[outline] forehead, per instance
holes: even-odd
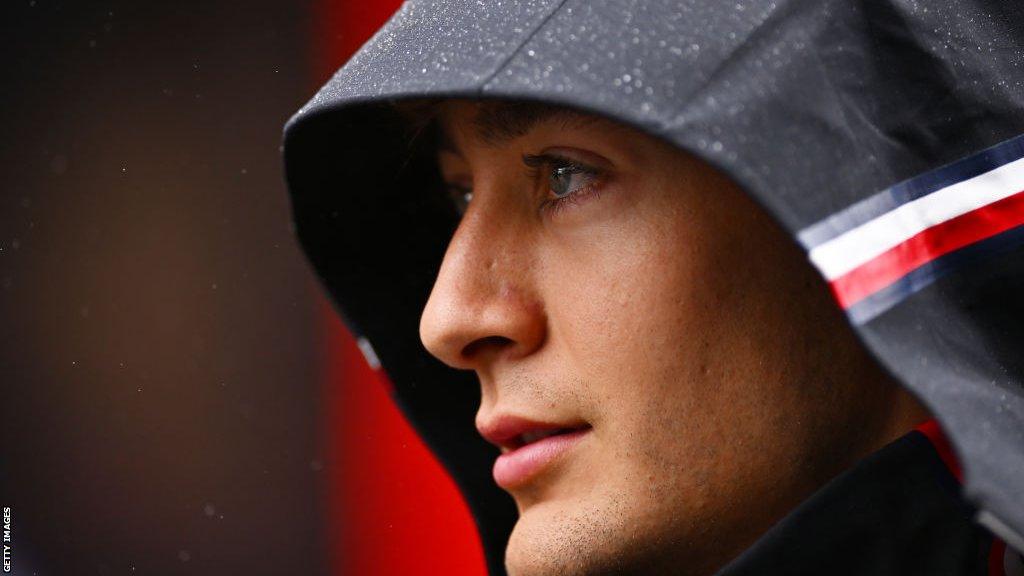
[[[442,102],[437,110],[439,150],[459,152],[458,143],[468,141],[475,145],[497,148],[526,135],[540,126],[553,124],[560,129],[576,129],[597,125],[606,126],[610,129],[619,129],[624,127],[608,119],[569,108],[544,103],[509,101],[455,101]]]

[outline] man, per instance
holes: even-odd
[[[954,2],[923,8],[898,2],[636,2],[632,3],[534,2],[482,6],[459,2],[409,2],[288,126],[285,153],[300,239],[369,355],[378,357],[395,384],[396,399],[458,481],[478,521],[492,573],[538,574],[989,574],[1015,570],[1024,518],[1024,459],[1020,289],[1024,287],[1022,142],[1024,89],[1018,88],[1019,28],[1006,2]],[[928,411],[949,431],[958,454],[947,445]],[[965,491],[959,488],[957,454],[967,469]]]

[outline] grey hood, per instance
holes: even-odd
[[[489,469],[496,452],[478,437],[472,423],[479,396],[474,375],[449,369],[428,355],[418,340],[417,322],[458,217],[442,198],[430,155],[411,143],[408,128],[389,104],[408,98],[449,97],[539,100],[606,116],[666,140],[726,172],[789,231],[830,283],[856,332],[878,361],[932,410],[948,434],[964,468],[964,492],[979,521],[1018,549],[1024,548],[1024,272],[1024,210],[1009,190],[1024,146],[1024,60],[1024,8],[1015,0],[714,0],[534,0],[526,1],[415,0],[408,2],[286,125],[284,155],[299,240],[343,317],[393,382],[395,399],[459,484],[478,522],[492,571],[500,572],[500,553],[516,516],[512,501],[491,482]]]

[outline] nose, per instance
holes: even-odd
[[[511,218],[479,205],[470,209],[464,216],[449,245],[433,288],[420,320],[420,338],[427,350],[441,361],[454,368],[482,370],[499,358],[512,359],[526,356],[537,350],[546,339],[546,319],[531,277],[529,234],[517,228]]]

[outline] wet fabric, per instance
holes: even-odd
[[[1019,204],[999,204],[1004,225],[988,227],[958,245],[942,243],[947,233],[928,232],[937,226],[961,230],[982,196],[998,203],[1013,196],[1014,175],[988,174],[1014,162],[1024,128],[1024,18],[1019,3],[1011,0],[738,0],[730,3],[701,0],[539,0],[491,2],[410,0],[288,123],[285,133],[285,162],[298,238],[346,322],[393,382],[395,399],[459,484],[480,528],[491,572],[501,573],[501,554],[516,513],[510,499],[493,484],[488,470],[497,452],[478,437],[471,422],[479,397],[474,376],[450,370],[428,355],[418,341],[417,321],[457,219],[441,195],[436,167],[390,103],[411,98],[492,98],[534,100],[570,106],[635,126],[723,170],[786,228],[827,280],[838,282],[853,270],[859,279],[832,287],[856,331],[871,353],[938,417],[963,465],[965,495],[978,521],[1019,549],[1024,548],[1024,253]],[[927,197],[943,216],[892,231],[890,214]],[[840,238],[853,231],[880,247],[851,259]],[[900,264],[879,274],[861,268],[879,258]],[[885,303],[866,312],[855,304],[880,294]],[[821,245],[835,241],[831,260]],[[903,258],[907,250],[927,258]]]

